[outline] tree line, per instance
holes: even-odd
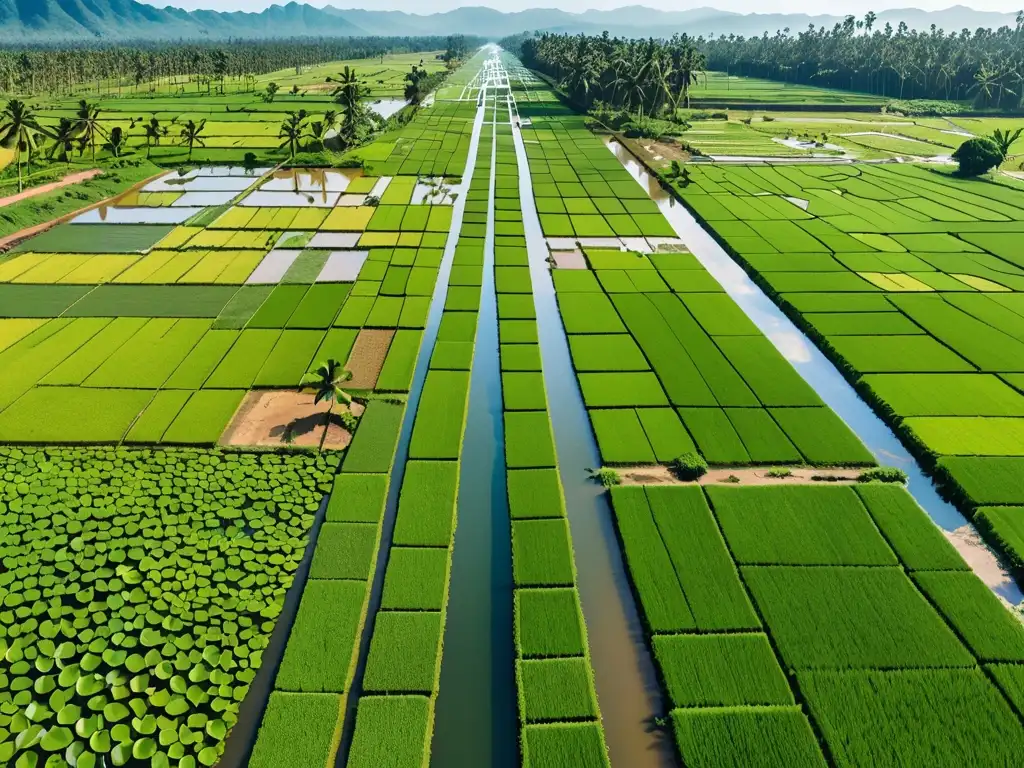
[[[850,16],[830,29],[811,26],[793,35],[789,29],[747,38],[730,34],[712,38],[677,35],[669,40],[633,40],[615,37],[559,34],[525,34],[506,38],[502,45],[520,55],[526,65],[563,81],[572,94],[590,99],[595,91],[605,100],[614,92],[617,98],[644,102],[650,108],[670,100],[667,89],[685,98],[690,74],[706,69],[787,82],[858,91],[895,99],[970,100],[976,108],[1024,109],[1024,11],[1017,13],[1015,27],[947,32],[934,26],[923,32],[908,29],[907,24],[875,26],[877,15],[871,11],[861,19]]]
[[[679,107],[689,107],[690,89],[708,65],[705,56],[693,39],[685,35],[675,35],[667,40],[613,38],[606,32],[600,36],[559,34],[519,35],[503,39],[501,46],[519,56],[525,66],[550,76],[574,99],[586,109],[606,106],[636,113],[637,117],[666,115],[673,118]]]
[[[40,45],[30,46],[0,45],[0,91],[21,96],[50,95],[76,95],[85,90],[110,93],[137,92],[145,84],[155,89],[162,83],[177,84],[180,77],[205,86],[207,91],[224,91],[226,82],[234,81],[234,90],[254,90],[255,77],[274,71],[295,68],[298,73],[304,68],[340,60],[376,58],[391,54],[441,50],[445,61],[462,59],[467,48],[478,44],[477,39],[454,35],[447,36],[364,37],[360,38],[300,38],[273,40],[233,40],[218,42],[143,42],[113,45]]]
[[[830,29],[812,26],[793,36],[788,28],[771,35],[747,38],[731,35],[698,41],[712,69],[743,75],[866,92],[896,99],[969,100],[978,108],[1019,108],[1024,105],[1024,10],[1017,14],[1015,27],[946,32],[933,26],[927,31],[910,30],[905,23],[876,27],[876,14],[870,11],[861,19],[850,16]]]

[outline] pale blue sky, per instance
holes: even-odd
[[[892,0],[888,2],[872,2],[868,0],[845,0],[841,2],[824,4],[819,0],[718,0],[698,1],[688,5],[672,0],[558,0],[557,7],[566,11],[577,12],[589,9],[610,9],[631,5],[640,5],[667,10],[682,10],[689,7],[710,7],[744,13],[781,13],[836,14],[850,13],[861,15],[870,10],[879,11],[889,8],[918,8],[928,10],[943,9],[955,4],[955,0]],[[487,6],[507,11],[553,6],[550,0],[499,0],[488,2],[460,2],[456,0],[372,0],[364,4],[350,0],[307,0],[313,6],[361,7],[376,10],[399,10],[423,14],[466,6]],[[155,6],[172,5],[190,10],[194,9],[259,11],[274,3],[270,0],[141,0]],[[961,3],[977,10],[1015,12],[1024,0],[973,0]],[[287,0],[277,0],[276,4],[283,5]]]

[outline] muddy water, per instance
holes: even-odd
[[[350,750],[358,700],[362,693],[362,684],[370,640],[381,599],[385,573],[401,485],[403,480],[414,420],[436,339],[447,294],[449,280],[458,234],[461,228],[468,188],[473,172],[483,117],[481,110],[475,120],[471,137],[467,164],[459,196],[453,209],[453,219],[436,282],[417,360],[390,481],[381,534],[381,542],[372,583],[366,622],[359,643],[359,654],[354,678],[348,697],[340,745],[335,762],[336,768],[345,768]]]
[[[1024,601],[1021,589],[977,535],[969,521],[953,506],[939,496],[932,482],[890,429],[859,396],[838,370],[750,278],[682,204],[678,203],[624,146],[606,137],[605,143],[632,176],[642,185],[692,253],[818,394],[851,428],[881,464],[898,467],[909,475],[908,491],[955,545],[975,572],[998,595],[1014,605]]]
[[[535,206],[527,157],[520,129],[512,124],[520,179],[520,197],[527,241],[545,383],[575,555],[582,606],[586,622],[597,693],[612,765],[628,768],[659,768],[676,765],[671,736],[654,725],[654,719],[668,711],[660,690],[618,544],[607,493],[589,478],[586,469],[600,466],[600,458],[575,376],[547,260],[548,253]]]
[[[489,163],[490,186],[482,287],[471,379],[467,422],[461,457],[457,524],[452,562],[441,671],[430,763],[435,768],[466,766],[512,768],[518,764],[516,693],[514,667],[511,543],[504,456],[503,408],[499,360],[497,310],[494,279],[494,170],[496,143],[492,141]],[[493,135],[494,126],[484,126]]]

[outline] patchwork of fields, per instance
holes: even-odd
[[[1020,719],[1024,628],[981,583],[902,488],[870,485],[861,487],[707,487],[628,487],[612,489],[616,522],[671,711],[672,730],[685,765],[916,765],[1009,764],[1024,746]]]
[[[874,464],[874,459],[680,242],[653,202],[578,117],[544,108],[523,131],[541,224],[556,265],[554,281],[577,375],[603,458],[606,464],[667,463],[683,453],[699,450],[710,463],[727,465],[788,463],[830,465]],[[522,104],[520,113],[531,116],[531,105]],[[589,213],[552,213],[553,208]]]
[[[1024,362],[1024,261],[1020,249],[1024,226],[1024,187],[1011,182],[967,181],[915,166],[885,166],[699,169],[693,172],[691,184],[678,190],[681,197],[839,365],[867,399],[931,468],[950,496],[974,512],[975,520],[1019,569],[1024,563],[1024,437],[1024,398],[1021,373]]]
[[[644,766],[676,757],[687,766],[1008,766],[1024,749],[1024,626],[983,583],[904,488],[897,485],[666,484],[613,486],[600,540],[581,535],[565,491],[589,469],[558,460],[563,439],[591,440],[606,467],[662,466],[693,452],[715,467],[873,467],[876,459],[723,289],[605,144],[511,57],[481,50],[409,124],[357,150],[362,168],[277,171],[220,166],[169,174],[0,254],[0,511],[6,546],[0,589],[0,758],[14,767],[119,765],[186,768],[216,765],[228,749],[256,768],[327,765],[423,768],[444,739],[442,662],[459,601],[450,603],[459,519],[486,515],[494,526],[473,585],[505,613],[486,617],[512,634],[506,655],[486,655],[488,679],[514,683],[516,710],[461,738],[488,755],[503,727],[519,751],[501,758],[532,768]],[[1020,569],[1024,567],[1024,321],[1023,186],[965,181],[912,165],[763,167],[693,166],[678,194],[823,349]],[[647,694],[664,705],[608,727],[616,691],[601,681],[642,674],[592,651],[606,611],[635,615],[628,634],[652,667]],[[478,509],[459,497],[469,434],[493,438],[508,510]],[[301,378],[331,358],[352,373],[337,384],[358,400],[331,419]],[[537,306],[538,253],[546,255],[558,305],[553,328],[539,327]],[[579,434],[553,429],[555,387],[578,391]],[[576,564],[599,548],[604,605],[591,606]],[[552,378],[547,344],[563,331],[576,381]],[[479,374],[500,397],[489,412],[474,410]]]
[[[0,357],[13,373],[0,382],[0,439],[8,442],[215,443],[249,388],[295,387],[312,365],[332,357],[344,364],[370,329],[389,332],[379,360],[350,360],[349,368],[369,365],[373,373],[352,386],[358,389],[405,392],[451,222],[453,193],[429,187],[417,175],[371,176],[349,171],[287,171],[262,176],[228,168],[170,175],[23,243],[0,262]],[[433,131],[413,121],[399,141],[415,158],[431,153]],[[452,104],[425,115],[423,124],[437,120],[471,126],[474,109]],[[69,404],[82,416],[68,425],[55,415]],[[447,162],[464,164],[469,147],[463,145]],[[53,396],[59,386],[64,406]]]

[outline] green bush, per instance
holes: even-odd
[[[670,467],[674,474],[680,479],[686,481],[690,481],[697,480],[707,472],[708,466],[707,461],[699,453],[693,452],[688,452],[679,456],[671,462]]]
[[[876,482],[906,484],[908,480],[907,473],[899,468],[891,467],[874,467],[861,472],[857,479],[860,482]]]
[[[976,176],[982,174],[999,165],[1004,159],[1001,152],[994,142],[986,138],[973,138],[966,141],[953,153],[952,158],[958,162],[960,167],[960,173],[965,176]]]

